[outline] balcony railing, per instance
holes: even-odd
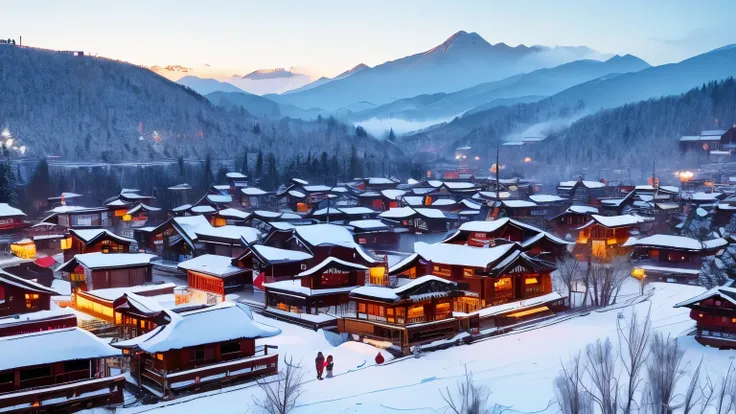
[[[46,387],[38,387],[34,389],[0,394],[0,412],[7,413],[17,413],[38,410],[52,411],[59,410],[63,407],[69,407],[77,405],[92,406],[97,406],[122,403],[123,399],[123,390],[125,379],[123,375],[118,376],[84,380]]]

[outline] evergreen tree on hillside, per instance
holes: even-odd
[[[265,187],[269,189],[274,190],[279,187],[280,180],[278,171],[278,167],[275,156],[272,152],[269,152],[267,158],[267,174],[265,179],[266,183]]]
[[[250,175],[248,164],[248,154],[247,149],[245,152],[244,150],[241,166],[241,173],[247,176],[251,176]]]
[[[218,170],[215,182],[216,184],[221,185],[228,184],[227,176],[228,170],[225,166],[220,166]]]
[[[10,161],[10,155],[8,150],[3,147],[3,157],[2,164],[0,164],[0,203],[6,203],[17,206],[18,202],[17,182]]]
[[[366,138],[367,136],[367,134],[365,130],[362,126],[359,125],[355,127],[355,133],[358,138]]]
[[[55,194],[51,181],[47,159],[43,158],[38,164],[34,173],[29,182],[27,194],[28,198],[28,205],[37,213],[40,207],[46,206],[47,199]]]
[[[395,142],[396,138],[396,136],[392,128],[390,128],[390,130],[388,134],[388,140],[392,142]]]
[[[355,147],[354,144],[351,148],[351,153],[349,162],[348,173],[349,177],[346,178],[351,181],[354,178],[358,178],[362,177],[363,173],[362,166]]]
[[[177,163],[179,172],[179,176],[182,178],[185,177],[185,164],[184,160],[182,156],[179,156]]]
[[[320,166],[322,182],[326,184],[329,182],[330,178],[330,172],[327,152],[322,152],[320,159]]]
[[[264,176],[264,162],[263,155],[262,151],[259,150],[256,161],[256,165],[254,175],[255,180],[259,180],[263,178]]]
[[[205,162],[203,168],[201,181],[200,186],[202,191],[208,191],[213,182],[212,167],[212,163],[211,154],[208,153],[206,157]]]

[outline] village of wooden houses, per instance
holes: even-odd
[[[205,194],[188,194],[192,202],[166,211],[156,206],[156,199],[135,189],[124,189],[99,205],[86,205],[83,195],[67,192],[48,199],[47,214],[31,218],[14,206],[0,203],[0,229],[8,242],[0,266],[0,412],[59,411],[160,403],[258,381],[278,373],[283,364],[283,334],[331,336],[330,344],[360,343],[368,365],[392,364],[459,346],[475,347],[480,342],[586,315],[593,309],[637,303],[651,297],[653,288],[679,285],[691,290],[690,298],[667,307],[690,309],[691,326],[683,335],[693,337],[702,348],[724,353],[736,348],[736,288],[728,267],[736,202],[733,184],[716,176],[685,171],[663,179],[653,172],[647,182],[615,182],[577,177],[547,189],[534,180],[457,168],[405,183],[390,177],[364,177],[332,187],[292,177],[275,192],[263,191],[243,173],[227,173],[228,185],[215,185]],[[569,281],[574,270],[588,274],[587,279]],[[189,193],[192,187],[182,183],[168,190]],[[708,229],[697,227],[707,218]]]

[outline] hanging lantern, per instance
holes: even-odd
[[[122,220],[126,222],[130,221],[132,220],[132,216],[129,214],[125,214],[122,216]]]

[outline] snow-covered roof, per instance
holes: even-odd
[[[22,288],[24,290],[28,290],[36,292],[54,295],[59,295],[56,291],[31,280],[28,280],[15,275],[4,271],[0,268],[0,283],[14,286]]]
[[[537,203],[546,203],[564,201],[567,199],[556,195],[540,194],[536,194],[534,195],[530,195],[529,198],[533,201]]]
[[[331,266],[335,266],[347,268],[355,270],[368,270],[368,267],[359,264],[346,261],[338,258],[332,257],[328,257],[321,262],[306,270],[299,273],[296,277],[306,277],[316,273]]]
[[[477,186],[472,183],[468,182],[447,182],[447,181],[443,183],[449,189],[458,190],[476,188]]]
[[[315,225],[297,226],[293,229],[297,235],[308,243],[313,246],[323,245],[338,245],[346,247],[353,247],[356,245],[352,235],[348,230],[341,226],[332,224],[313,224]]]
[[[251,213],[246,212],[233,208],[229,208],[218,211],[218,215],[223,217],[239,219],[244,219],[248,218],[251,214]]]
[[[229,190],[230,186],[226,184],[224,185],[214,185],[211,187],[217,190],[224,191],[225,191]]]
[[[125,213],[131,215],[136,213],[141,210],[149,212],[156,212],[161,210],[161,208],[159,208],[147,205],[143,203],[139,203],[134,207],[129,210]]]
[[[250,245],[250,248],[263,258],[272,263],[279,262],[290,262],[307,260],[313,257],[311,254],[301,251],[284,249],[258,244]]]
[[[383,218],[392,219],[406,218],[418,214],[427,218],[431,218],[442,219],[446,218],[445,214],[441,210],[428,208],[397,207],[399,208],[392,208],[379,214],[379,217]]]
[[[573,205],[569,207],[567,211],[580,214],[598,214],[599,212],[598,208],[592,206],[578,205]]]
[[[198,215],[193,216],[174,217],[173,220],[186,234],[186,236],[190,238],[190,240],[197,240],[197,232],[205,232],[212,227],[209,221],[204,216]]]
[[[581,183],[584,187],[591,189],[605,187],[605,184],[600,182],[583,180]],[[565,181],[559,183],[558,187],[565,188],[571,188],[575,186],[579,181]]]
[[[477,203],[469,199],[462,199],[460,203],[464,205],[466,207],[470,209],[476,210],[480,210],[481,206]]]
[[[342,213],[349,215],[366,215],[377,214],[377,212],[369,208],[365,207],[357,206],[359,207],[341,207],[339,208]]]
[[[265,218],[278,218],[282,216],[284,214],[281,212],[276,212],[264,210],[255,210],[254,213],[256,215]]]
[[[538,205],[537,204],[531,201],[523,200],[506,200],[502,201],[503,205],[510,208],[516,208],[535,207]]]
[[[699,201],[713,201],[717,199],[717,198],[723,194],[719,193],[713,193],[697,192],[690,195],[690,199],[692,200]]]
[[[597,222],[605,227],[612,228],[616,227],[629,226],[642,223],[648,220],[643,217],[631,215],[605,216],[594,214],[590,216],[593,220],[593,221]],[[589,223],[582,227],[584,227],[591,223]]]
[[[310,289],[312,288],[302,286],[300,280],[285,280],[283,281],[262,284],[264,288],[280,290],[295,294],[306,296],[311,296],[328,295],[338,293],[348,293],[353,290],[356,286],[346,286],[334,288],[330,288]]]
[[[682,302],[678,303],[673,306],[676,308],[696,304],[702,301],[710,298],[715,296],[719,296],[728,301],[733,305],[736,305],[736,287],[724,286],[720,286],[709,289],[701,294]]]
[[[378,197],[379,195],[379,193],[374,191],[367,191],[358,195],[358,197]]]
[[[290,180],[298,184],[303,185],[308,185],[309,183],[308,181],[301,179],[297,178],[293,178]]]
[[[419,206],[423,205],[424,197],[422,196],[404,196],[402,200],[410,206]]]
[[[59,206],[49,211],[51,212],[49,213],[56,214],[76,213],[106,211],[106,207],[89,207],[75,206],[71,206],[65,205],[67,206]]]
[[[130,202],[122,200],[118,198],[114,199],[114,200],[104,203],[105,206],[114,207],[118,207],[127,206],[131,203]]]
[[[247,177],[247,176],[239,172],[229,172],[225,174],[227,178],[236,179],[246,179]]]
[[[516,245],[513,243],[500,245],[488,248],[474,247],[465,245],[447,244],[440,243],[436,244],[428,244],[425,242],[416,242],[414,246],[414,251],[424,258],[433,262],[451,265],[456,265],[476,267],[485,267],[502,257]]]
[[[282,333],[279,329],[254,321],[251,310],[246,305],[229,302],[224,302],[214,306],[181,313],[167,312],[171,318],[171,322],[166,325],[160,326],[145,334],[135,338],[115,343],[115,347],[122,348],[138,348],[148,353],[158,353],[206,344],[226,342],[241,339],[251,339],[271,337]]]
[[[367,219],[365,220],[357,220],[351,221],[347,224],[359,229],[366,230],[370,230],[385,229],[390,227],[380,220],[376,219]]]
[[[455,200],[447,198],[441,198],[436,200],[430,205],[435,206],[445,206],[458,204]]]
[[[258,196],[267,194],[269,193],[259,188],[253,187],[245,187],[247,188],[242,188],[241,191],[244,195],[249,196]]]
[[[5,203],[0,203],[0,217],[27,216],[24,212],[19,209],[10,206],[9,204]]]
[[[479,192],[471,198],[476,199],[482,199],[480,198],[495,199],[496,197],[496,192],[492,191],[479,191]],[[502,191],[500,192],[499,193],[499,198],[503,199],[508,198],[511,196],[510,192]]]
[[[90,269],[121,268],[143,266],[147,265],[157,256],[152,254],[144,253],[109,253],[95,252],[91,253],[77,254],[69,261],[63,264],[60,268],[65,268],[70,262],[75,260],[83,266]]]
[[[712,141],[719,140],[720,138],[716,136],[711,136],[707,135],[703,136],[699,135],[690,135],[688,136],[683,136],[678,140],[681,142],[707,141]]]
[[[196,206],[192,206],[190,210],[195,213],[201,213],[199,214],[207,213],[211,213],[216,211],[216,209],[211,206],[207,205],[200,205]]]
[[[350,191],[346,188],[342,186],[332,187],[331,191],[335,193],[346,193]]]
[[[455,282],[432,275],[425,275],[412,280],[396,288],[391,288],[379,286],[363,286],[353,289],[350,294],[351,296],[356,295],[375,298],[390,301],[397,301],[401,298],[402,294],[416,287],[429,282],[435,281],[443,284],[449,287],[456,286]],[[439,291],[429,295],[437,296],[441,293]]]
[[[75,360],[94,359],[118,356],[122,353],[109,345],[105,341],[82,329],[75,327],[71,328],[51,330],[19,335],[0,337],[0,355],[4,356],[0,361],[0,372],[15,368],[49,364],[57,362]]]
[[[247,270],[232,265],[232,257],[208,254],[205,254],[179,263],[178,268],[189,271],[192,271],[202,273],[213,276],[222,278],[234,275],[245,271]]]
[[[101,237],[106,236],[122,242],[131,243],[135,240],[116,235],[108,230],[103,229],[71,229],[68,231],[87,244]]]
[[[382,195],[390,200],[395,200],[405,194],[405,191],[397,189],[386,189],[379,191]]]
[[[324,185],[306,185],[302,187],[308,192],[321,192],[330,191],[331,187]]]
[[[225,225],[226,226],[214,227],[203,227],[194,231],[199,236],[212,237],[226,239],[237,242],[242,238],[246,240],[249,243],[257,241],[261,234],[261,232],[254,228],[245,226]]]
[[[728,242],[722,238],[718,238],[710,240],[706,240],[702,242],[688,237],[674,235],[657,234],[646,237],[634,241],[629,244],[631,246],[649,246],[667,248],[671,248],[698,251],[706,249],[714,249],[727,246]]]
[[[139,295],[143,295],[148,292],[155,291],[173,291],[176,286],[174,283],[165,283],[161,284],[154,284],[126,287],[97,289],[84,292],[84,294],[96,297],[107,301],[112,302],[126,294],[133,293]]]
[[[183,184],[179,184],[169,187],[168,186],[168,190],[190,190],[191,188],[191,186],[190,185],[186,183],[181,183]]]
[[[398,182],[389,178],[377,177],[371,177],[369,178],[368,179],[368,184],[373,185],[390,184],[394,184]]]
[[[217,204],[225,204],[232,203],[232,196],[228,194],[226,195],[213,194],[209,194],[208,193],[207,198],[210,202]]]
[[[183,204],[183,205],[175,207],[171,209],[173,212],[177,212],[186,211],[192,208],[192,205],[190,204]]]

